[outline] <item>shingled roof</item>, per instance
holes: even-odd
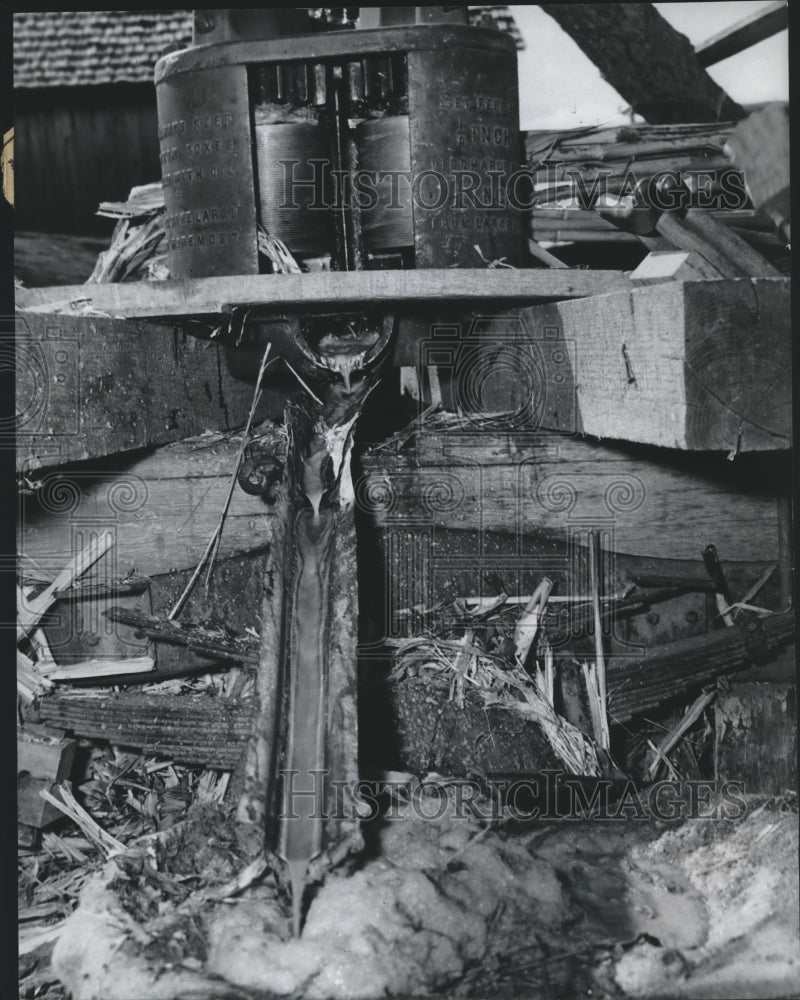
[[[54,11],[18,12],[14,14],[13,51],[15,87],[20,89],[65,86],[89,86],[123,82],[152,83],[155,61],[165,53],[189,46],[192,35],[192,12],[188,10],[161,10],[157,11]],[[496,27],[512,35],[520,48],[524,44],[509,9],[503,6],[476,6],[470,8],[470,23],[475,24],[493,22]]]
[[[189,45],[192,37],[192,13],[188,10],[148,11],[56,11],[18,12],[14,14],[13,58],[15,88],[96,85],[127,82],[152,82],[155,61],[166,52]]]

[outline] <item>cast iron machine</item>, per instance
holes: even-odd
[[[351,271],[484,266],[494,258],[519,265],[524,244],[522,215],[512,203],[521,162],[515,44],[501,32],[468,26],[466,7],[197,10],[192,47],[163,57],[155,68],[169,272],[176,279],[275,273],[275,246],[290,262],[289,269]],[[305,386],[304,398],[286,406],[288,450],[284,517],[269,557],[257,691],[256,728],[248,748],[239,818],[266,832],[266,847],[284,858],[292,885],[295,933],[299,933],[304,884],[361,846],[357,811],[349,797],[357,780],[356,649],[352,640],[358,605],[344,568],[356,560],[349,461],[355,423],[397,326],[410,319],[378,311],[366,300],[360,309],[331,315],[310,301],[302,311],[276,317],[266,301],[253,303],[228,354],[233,373],[254,379],[267,343],[290,364]]]

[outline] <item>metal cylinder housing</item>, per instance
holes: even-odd
[[[255,129],[249,70],[260,65],[304,62],[331,67],[382,57],[404,59],[407,67],[407,113],[366,122],[354,137],[359,159],[396,174],[397,217],[389,216],[385,194],[379,191],[377,205],[366,209],[354,231],[361,233],[361,251],[413,245],[413,267],[479,267],[485,261],[503,257],[511,264],[518,263],[524,249],[524,213],[507,202],[521,164],[516,59],[514,40],[495,30],[433,23],[420,26],[325,32],[309,35],[203,45],[165,56],[155,66],[163,185],[165,193],[168,267],[175,278],[258,273],[257,228],[259,214],[274,221],[284,199],[285,170],[280,165],[273,175],[268,168],[269,151],[286,141],[290,150],[300,147],[307,163],[316,141],[294,132],[292,141]],[[300,209],[296,226],[280,215],[280,227],[301,245],[318,250],[325,241],[309,210]]]

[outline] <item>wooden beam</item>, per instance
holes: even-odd
[[[225,314],[235,308],[258,307],[259,313],[278,313],[284,309],[347,308],[424,302],[510,300],[519,302],[581,297],[605,291],[629,287],[629,281],[620,271],[537,270],[481,269],[436,269],[401,271],[324,272],[298,275],[270,275],[205,278],[185,281],[139,282],[16,290],[16,307],[27,314],[32,310],[51,314],[60,310],[69,313],[81,308],[124,318],[151,318]]]
[[[632,107],[635,111],[651,123],[710,122],[741,119],[745,112],[712,79],[700,63],[688,39],[670,25],[651,3],[545,3],[540,5],[570,36],[599,69],[604,77]]]
[[[450,324],[449,335],[431,336],[430,325],[400,331],[395,358],[398,365],[436,366],[445,410],[465,413],[465,426],[478,427],[479,419],[488,414],[509,411],[520,430],[546,429],[690,450],[720,449],[730,453],[787,449],[791,443],[791,341],[789,323],[789,278],[669,282],[571,302],[551,303]],[[425,405],[432,400],[421,393]]]
[[[678,281],[719,278],[720,274],[710,265],[706,259],[694,251],[654,251],[649,254],[630,275],[632,279],[643,284],[653,284],[673,280]]]
[[[148,576],[195,568],[216,528],[223,507],[240,444],[239,435],[209,434],[162,447],[143,457],[121,458],[102,470],[73,468],[45,476],[40,489],[23,498],[19,521],[20,557],[43,570],[55,573],[68,562],[79,541],[100,528],[112,534],[115,544],[111,552],[93,567],[91,581],[122,577],[129,569]],[[218,556],[223,558],[267,547],[272,536],[273,510],[263,499],[246,494],[237,486],[225,521]],[[284,438],[279,431],[273,433],[275,452],[280,456]]]
[[[776,0],[767,6],[751,14],[708,39],[696,48],[696,54],[701,66],[708,67],[716,64],[788,28],[789,21],[787,0]]]
[[[702,636],[682,639],[649,649],[644,657],[613,657],[608,664],[609,715],[612,723],[626,722],[633,717],[713,680],[720,675],[749,665],[750,660],[738,628],[734,626],[711,631]],[[795,615],[790,609],[762,618],[766,644],[772,654],[794,641]]]
[[[655,225],[656,232],[670,241],[677,249],[697,252],[723,277],[731,278],[764,277],[781,277],[781,272],[771,265],[761,253],[753,248],[731,228],[724,225],[707,212],[692,207],[682,219],[669,212],[662,213]]]
[[[563,553],[548,541],[568,538],[574,547],[590,528],[614,533],[603,547],[631,555],[698,562],[704,545],[714,542],[726,560],[778,561],[777,498],[745,464],[739,469],[724,456],[692,455],[650,447],[610,446],[581,438],[542,432],[537,435],[489,430],[464,418],[460,429],[447,434],[426,432],[403,454],[374,449],[362,457],[363,476],[356,485],[357,494],[387,542],[399,551],[397,573],[404,574],[402,559],[418,567],[416,586],[430,591],[391,605],[396,609],[441,599],[434,592],[460,570],[489,573],[496,553],[496,571],[513,579],[545,557],[568,572]],[[486,538],[492,532],[502,532],[517,545],[513,559]],[[459,548],[447,536],[457,528],[467,541]],[[386,569],[392,588],[402,588],[392,566]]]
[[[285,412],[290,448],[287,458],[287,488],[275,505],[281,510],[266,566],[259,656],[254,689],[255,712],[242,771],[242,789],[237,812],[240,822],[256,824],[260,836],[286,860],[294,892],[298,893],[312,857],[313,870],[320,871],[342,852],[360,848],[361,842],[356,819],[337,814],[328,789],[323,793],[331,811],[326,819],[301,807],[298,824],[287,823],[281,803],[280,768],[295,774],[298,789],[310,789],[313,773],[322,771],[342,789],[347,803],[358,776],[357,650],[358,592],[354,506],[349,466],[351,445],[346,442],[337,459],[332,453],[328,429],[352,428],[360,410],[358,394],[344,404],[317,383],[325,403],[290,405]],[[331,455],[330,461],[340,463],[324,504],[313,509],[320,501],[310,456]],[[323,844],[309,857],[307,844]]]
[[[691,450],[723,449],[732,453],[789,448],[792,440],[792,402],[789,278],[664,283],[627,293],[598,296],[587,302],[560,303],[529,308],[520,314],[535,343],[544,344],[547,330],[557,330],[572,363],[572,380],[579,410],[578,428],[600,438],[611,438]],[[543,426],[553,426],[546,412]],[[546,383],[540,390],[552,391]]]
[[[783,228],[787,240],[790,239],[790,131],[788,106],[775,104],[751,115],[740,124],[729,138],[727,146],[733,161],[743,172],[746,188],[754,205],[769,216],[778,226]]]
[[[17,355],[16,378],[17,409],[20,414],[17,427],[17,469],[27,471],[175,441],[209,430],[228,430],[244,424],[252,401],[253,387],[230,376],[222,349],[217,343],[199,340],[172,326],[94,317],[18,314],[16,319]]]
[[[205,656],[209,656],[226,661],[254,664],[258,662],[259,641],[256,637],[227,635],[221,630],[184,622],[178,622],[118,607],[112,607],[103,613],[109,620],[129,626],[157,641],[185,647],[190,651]]]
[[[180,763],[232,770],[241,755],[251,726],[252,704],[203,695],[156,695],[122,692],[109,695],[84,695],[60,694],[42,703],[42,718],[80,736],[109,741],[112,745],[133,747],[153,755]]]

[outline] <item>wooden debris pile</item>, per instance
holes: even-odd
[[[595,209],[634,193],[637,185],[671,174],[679,176],[688,190],[687,203],[702,209],[712,204],[720,205],[709,214],[759,250],[776,251],[787,246],[769,215],[752,207],[743,183],[734,173],[728,145],[737,123],[666,125],[634,124],[610,128],[594,127],[563,132],[527,132],[526,149],[528,168],[533,172],[535,204],[531,214],[531,237],[537,244],[590,243],[636,244],[637,236],[621,230],[598,214]]]
[[[725,675],[749,662],[736,627],[654,648],[642,659],[623,655],[604,655],[601,647],[592,658],[587,649],[573,655],[562,647],[555,658],[546,637],[556,640],[564,623],[558,610],[542,611],[537,653],[524,668],[517,653],[519,637],[532,627],[523,603],[502,593],[499,598],[456,602],[433,609],[416,609],[412,617],[427,624],[420,634],[387,642],[395,651],[395,662],[388,676],[406,764],[425,758],[415,747],[418,741],[427,753],[442,753],[437,729],[420,706],[432,691],[439,691],[428,707],[445,724],[451,765],[459,755],[485,769],[500,769],[495,761],[518,759],[531,772],[551,765],[548,749],[554,753],[556,764],[572,774],[607,773],[608,758],[597,752],[610,749],[628,774],[644,785],[663,778],[675,781],[706,778],[714,774],[714,724],[712,706]],[[550,748],[537,743],[537,733],[527,732],[528,755],[505,746],[502,716],[495,715],[492,742],[479,754],[458,743],[460,728],[483,730],[477,705],[483,713],[495,707],[535,722],[546,736]],[[776,649],[791,639],[794,616],[758,610]],[[604,615],[614,614],[615,599],[604,601]],[[463,715],[463,725],[456,723],[458,707]],[[571,606],[580,613],[581,599]]]
[[[562,521],[548,533],[546,484],[558,482],[577,510],[591,516],[608,495],[595,492],[601,484],[626,478],[625,454],[598,452],[615,463],[592,466],[593,445],[556,437],[559,464],[550,473],[544,449],[533,464],[506,433],[516,415],[446,413],[433,404],[393,437],[371,448],[362,459],[364,495],[374,500],[378,542],[392,586],[389,627],[395,665],[388,676],[388,699],[400,732],[400,752],[407,754],[409,742],[418,750],[393,764],[413,770],[426,760],[443,773],[455,765],[501,771],[503,754],[523,771],[548,766],[548,748],[537,746],[540,759],[525,758],[481,712],[497,702],[516,712],[527,688],[580,730],[600,750],[609,750],[625,771],[646,785],[660,778],[707,777],[713,773],[713,703],[718,682],[751,664],[758,651],[748,643],[748,627],[760,636],[766,660],[792,641],[794,613],[781,602],[775,563],[740,564],[732,590],[709,575],[697,541],[714,526],[690,522],[689,548],[680,559],[641,557],[625,536],[628,507],[615,522],[617,552],[599,545],[594,520],[567,544]],[[657,469],[636,465],[637,476],[647,475],[648,503],[643,553],[652,552],[663,511]],[[526,660],[518,644],[527,619],[534,622],[535,642]],[[706,604],[709,608],[706,629],[686,629]],[[461,705],[463,716],[474,710],[472,746],[457,711]],[[662,617],[675,625],[656,640],[653,625]],[[419,595],[423,602],[398,608],[398,596]],[[519,512],[532,509],[529,534]],[[546,600],[538,608],[535,596],[546,588]],[[496,569],[507,556],[504,582]],[[569,461],[582,470],[571,474]]]
[[[724,147],[735,127],[735,123],[668,125],[633,124],[606,128],[599,126],[563,132],[527,132],[526,151],[528,166],[535,174],[534,189],[538,202],[545,204],[582,195],[585,200],[602,194],[617,195],[624,191],[630,194],[631,178],[640,181],[670,171],[684,173],[690,170],[715,175],[731,166]],[[723,190],[714,175],[703,188],[718,194]]]
[[[232,854],[221,832],[225,820],[218,811],[251,725],[248,713],[231,716],[232,706],[247,706],[251,681],[246,665],[256,634],[237,639],[218,623],[203,622],[195,626],[119,608],[112,620],[126,620],[146,632],[155,630],[159,638],[211,657],[188,678],[162,679],[155,671],[155,656],[113,656],[77,662],[58,662],[48,642],[49,615],[56,604],[71,617],[76,608],[63,598],[89,602],[145,592],[152,581],[134,574],[123,580],[109,580],[105,559],[116,544],[113,530],[96,533],[50,583],[41,582],[39,570],[22,575],[18,589],[17,678],[19,701],[18,748],[18,821],[21,940],[20,997],[60,999],[65,995],[50,967],[50,952],[88,879],[117,857],[126,921],[138,941],[146,940],[163,961],[200,962],[191,915],[182,911],[163,920],[164,904],[189,900],[202,907],[205,888],[224,888],[232,875],[247,864],[242,850]],[[170,877],[164,867],[157,871],[148,859],[149,838],[184,823],[189,836],[202,829],[205,860]],[[169,710],[174,700],[199,709],[182,730]],[[213,561],[220,538],[216,530],[198,569]],[[211,823],[216,840],[194,811],[217,810]],[[229,754],[218,760],[207,750],[216,737]],[[200,573],[193,575],[174,609],[176,615]],[[108,686],[132,680],[142,687],[140,692]],[[134,860],[125,852],[134,841],[144,845]],[[125,705],[132,696],[142,706],[138,716]],[[76,720],[69,694],[77,695],[81,707]],[[214,656],[224,659],[224,674],[214,668]],[[182,863],[198,854],[181,847]],[[25,490],[36,490],[37,483],[24,479]],[[241,448],[231,477],[235,484]],[[248,440],[254,402],[244,437]],[[74,682],[92,683],[74,691]],[[191,748],[200,735],[206,744]],[[44,696],[54,693],[52,705]]]
[[[21,843],[18,852],[18,911],[20,926],[20,997],[59,1000],[66,995],[51,969],[50,956],[67,918],[76,908],[82,887],[111,859],[117,858],[120,881],[125,883],[125,908],[136,920],[159,911],[155,900],[183,901],[196,889],[219,884],[232,873],[231,859],[223,860],[226,847],[219,806],[228,784],[228,774],[185,767],[163,758],[128,752],[107,744],[82,739],[79,752],[80,762],[70,771],[71,781],[64,781],[46,794],[53,814],[47,827],[28,847]],[[146,857],[153,836],[185,825],[186,818],[210,809],[213,813],[219,853],[206,844],[207,866],[173,879],[152,869]],[[181,942],[164,933],[152,947],[163,947],[173,960]],[[133,859],[127,848],[138,841],[143,846]],[[180,862],[186,867],[188,854],[183,854]]]

